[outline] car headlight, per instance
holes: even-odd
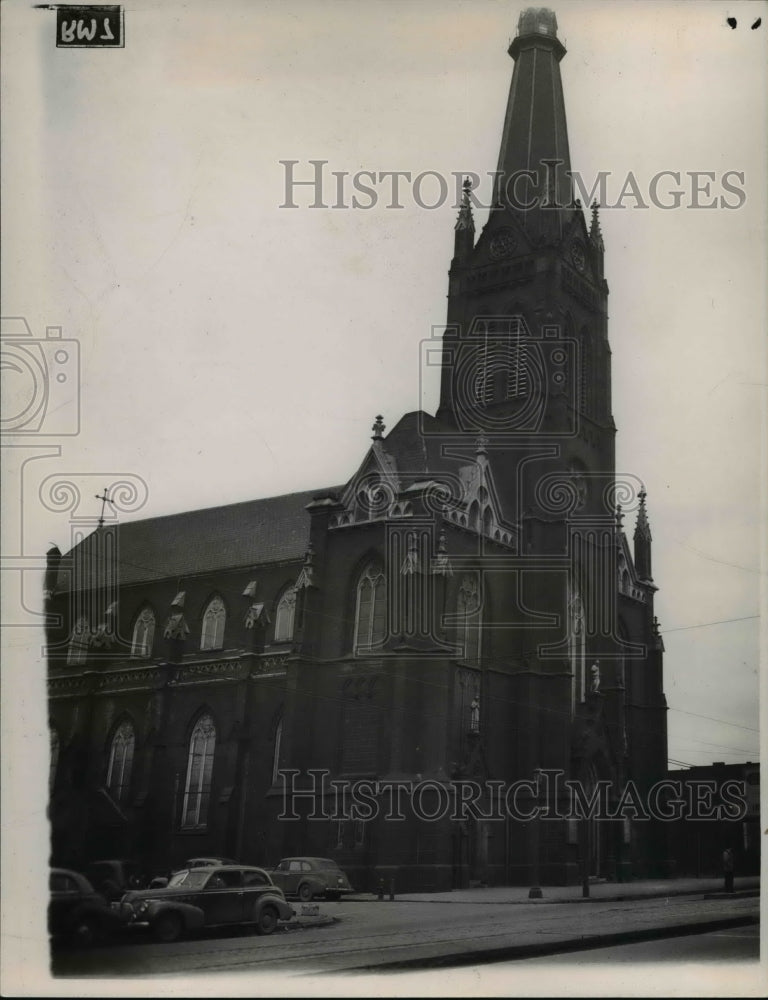
[[[137,915],[140,916],[144,914],[148,910],[149,902],[146,900],[140,902],[136,911]]]

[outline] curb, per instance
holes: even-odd
[[[587,904],[591,903],[639,901],[657,898],[669,898],[675,896],[701,896],[705,899],[726,899],[760,897],[760,888],[737,890],[731,893],[721,892],[707,892],[702,887],[694,889],[673,889],[665,891],[656,891],[632,893],[620,893],[609,895],[591,895],[587,897],[553,897],[510,899],[466,899],[456,897],[444,898],[453,894],[447,893],[434,894],[436,898],[422,899],[413,899],[406,893],[391,900],[387,897],[382,902],[374,893],[369,897],[346,897],[343,903],[393,902],[419,904],[439,904],[506,905]]]
[[[345,968],[345,972],[374,972],[465,966],[583,951],[625,944],[698,934],[760,923],[758,916],[717,919],[662,928],[633,930],[525,945],[518,945],[476,950],[448,955],[431,956]]]
[[[305,930],[317,927],[329,926],[340,922],[341,918],[331,915],[319,915],[314,917],[298,917],[286,922],[283,926],[284,930],[291,932],[296,931]]]

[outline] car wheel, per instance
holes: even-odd
[[[76,946],[85,947],[90,947],[94,945],[99,938],[99,928],[93,918],[87,917],[82,917],[76,921],[72,933],[73,942]]]
[[[181,917],[177,913],[169,912],[161,914],[153,924],[153,933],[156,939],[165,943],[169,943],[177,941],[182,935],[184,927]]]
[[[303,902],[308,902],[312,900],[314,893],[312,886],[308,883],[302,883],[299,888],[298,893],[299,899]]]
[[[258,934],[263,935],[267,935],[273,933],[277,927],[278,921],[278,914],[275,908],[271,906],[265,906],[258,915],[256,921],[256,929]]]

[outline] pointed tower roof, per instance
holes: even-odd
[[[557,36],[557,22],[554,12],[544,8],[528,8],[520,14],[517,33],[508,50],[515,63],[510,89],[499,156],[494,201],[496,208],[491,214],[488,226],[504,224],[511,210],[534,241],[550,242],[562,237],[565,226],[573,214],[573,189],[569,173],[571,169],[564,100],[559,64],[566,51]],[[543,207],[557,204],[564,208]]]
[[[599,206],[597,201],[593,201],[591,208],[591,223],[589,233],[591,241],[600,249],[604,249],[603,241],[599,218]]]
[[[646,541],[652,540],[645,502],[647,494],[644,490],[639,493],[639,504],[634,535],[635,539],[640,538]]]
[[[472,186],[470,178],[466,178],[463,183],[462,188],[462,199],[455,228],[456,232],[463,231],[469,231],[474,235],[475,227],[470,198],[470,193]]]
[[[645,505],[646,493],[643,489],[639,494],[639,505],[634,534],[634,557],[635,567],[639,578],[644,581],[652,581],[652,558],[651,545],[652,539]]]

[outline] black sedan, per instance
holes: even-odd
[[[296,896],[305,903],[320,895],[329,900],[338,900],[344,895],[354,892],[347,877],[334,860],[325,858],[311,857],[294,857],[283,859],[270,873],[274,883],[282,888],[286,896]]]
[[[49,883],[48,928],[52,943],[87,947],[104,940],[124,925],[118,909],[110,906],[104,897],[95,891],[90,881],[81,873],[67,869],[54,868],[50,870]]]
[[[147,926],[158,940],[170,943],[191,932],[228,925],[253,925],[259,934],[270,934],[276,929],[280,920],[287,921],[294,916],[294,909],[286,903],[282,890],[273,884],[268,874],[263,869],[247,866],[212,866],[179,871],[173,875],[166,887],[127,892],[120,903],[121,915],[127,924]]]

